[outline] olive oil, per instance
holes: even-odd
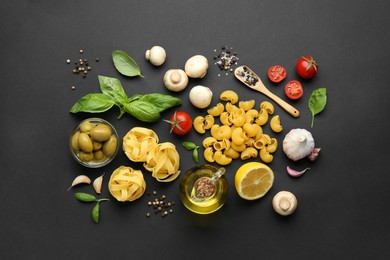
[[[184,206],[193,212],[200,214],[208,214],[216,211],[222,207],[226,200],[228,188],[228,183],[225,176],[223,176],[225,169],[223,168],[218,169],[213,166],[205,164],[207,165],[197,166],[184,173],[180,185],[180,196]]]

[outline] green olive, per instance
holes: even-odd
[[[81,151],[80,151],[78,156],[81,161],[85,162],[89,162],[93,160],[94,156],[94,154],[92,153],[88,153]]]
[[[95,126],[89,121],[87,121],[83,123],[80,126],[80,131],[83,133],[89,133]]]
[[[80,150],[79,144],[78,142],[78,138],[80,134],[80,131],[78,131],[72,135],[71,142],[71,146],[73,150],[74,151],[76,152]]]
[[[103,152],[102,150],[97,150],[99,151],[95,151],[94,154],[94,161],[101,161],[105,159],[106,157],[106,156]]]
[[[87,153],[91,153],[93,150],[93,144],[91,138],[87,135],[89,134],[84,133],[80,133],[78,139],[78,143],[81,150]]]
[[[91,130],[90,134],[91,136],[95,141],[104,142],[108,140],[112,134],[112,128],[105,124],[99,124]]]
[[[93,141],[93,150],[96,151],[101,149],[102,147],[102,143],[101,142]]]
[[[104,154],[108,157],[112,157],[115,153],[117,149],[118,145],[118,141],[116,137],[117,136],[112,135],[109,139],[109,140],[104,143],[103,146],[103,150]]]

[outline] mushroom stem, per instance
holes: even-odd
[[[173,83],[177,83],[180,82],[181,76],[179,72],[175,71],[173,73],[172,71],[170,78]]]
[[[282,198],[279,203],[280,208],[284,211],[286,211],[290,208],[291,204],[288,199],[284,198]]]

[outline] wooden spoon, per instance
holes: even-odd
[[[250,68],[244,65],[236,68],[234,74],[236,78],[247,86],[255,90],[256,90],[272,99],[286,111],[291,115],[294,117],[299,117],[299,111],[295,108],[274,94],[268,90],[262,82],[259,76],[253,72]]]

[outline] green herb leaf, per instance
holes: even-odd
[[[314,119],[316,115],[323,111],[325,107],[327,102],[326,89],[327,88],[320,88],[313,91],[309,99],[308,105],[311,112],[312,116],[311,128],[313,128],[314,123]]]
[[[90,194],[81,192],[78,192],[74,194],[75,198],[80,201],[85,202],[93,202],[97,201],[96,197]]]
[[[135,76],[139,76],[143,77],[143,76],[138,65],[128,54],[123,51],[119,50],[116,50],[112,52],[112,57],[114,64],[114,65],[119,72],[123,75],[131,77]]]
[[[183,142],[182,144],[185,149],[188,150],[192,150],[198,147],[195,143],[189,142]]]
[[[115,103],[110,97],[101,93],[92,93],[84,96],[79,99],[73,106],[70,110],[71,113],[85,112],[92,113],[99,113],[104,112],[110,109]]]
[[[179,105],[183,104],[182,103],[181,99],[168,95],[157,93],[152,93],[150,94],[146,94],[142,96],[139,100],[147,102],[152,104],[157,108],[160,113],[172,107]]]
[[[123,87],[121,83],[118,79],[99,75],[98,77],[100,88],[102,93],[108,96],[113,99],[116,103],[118,105],[127,103],[129,99],[126,93],[125,92]]]
[[[123,107],[124,111],[125,111],[139,120],[145,122],[155,122],[159,120],[160,118],[160,114],[157,108],[152,104],[148,102],[142,101],[141,98],[130,103],[124,105]]]
[[[199,162],[198,155],[198,147],[196,147],[193,151],[193,158],[195,162]]]
[[[93,206],[91,217],[92,215],[92,219],[97,225],[99,221],[100,206],[100,204],[98,201],[94,207]]]

